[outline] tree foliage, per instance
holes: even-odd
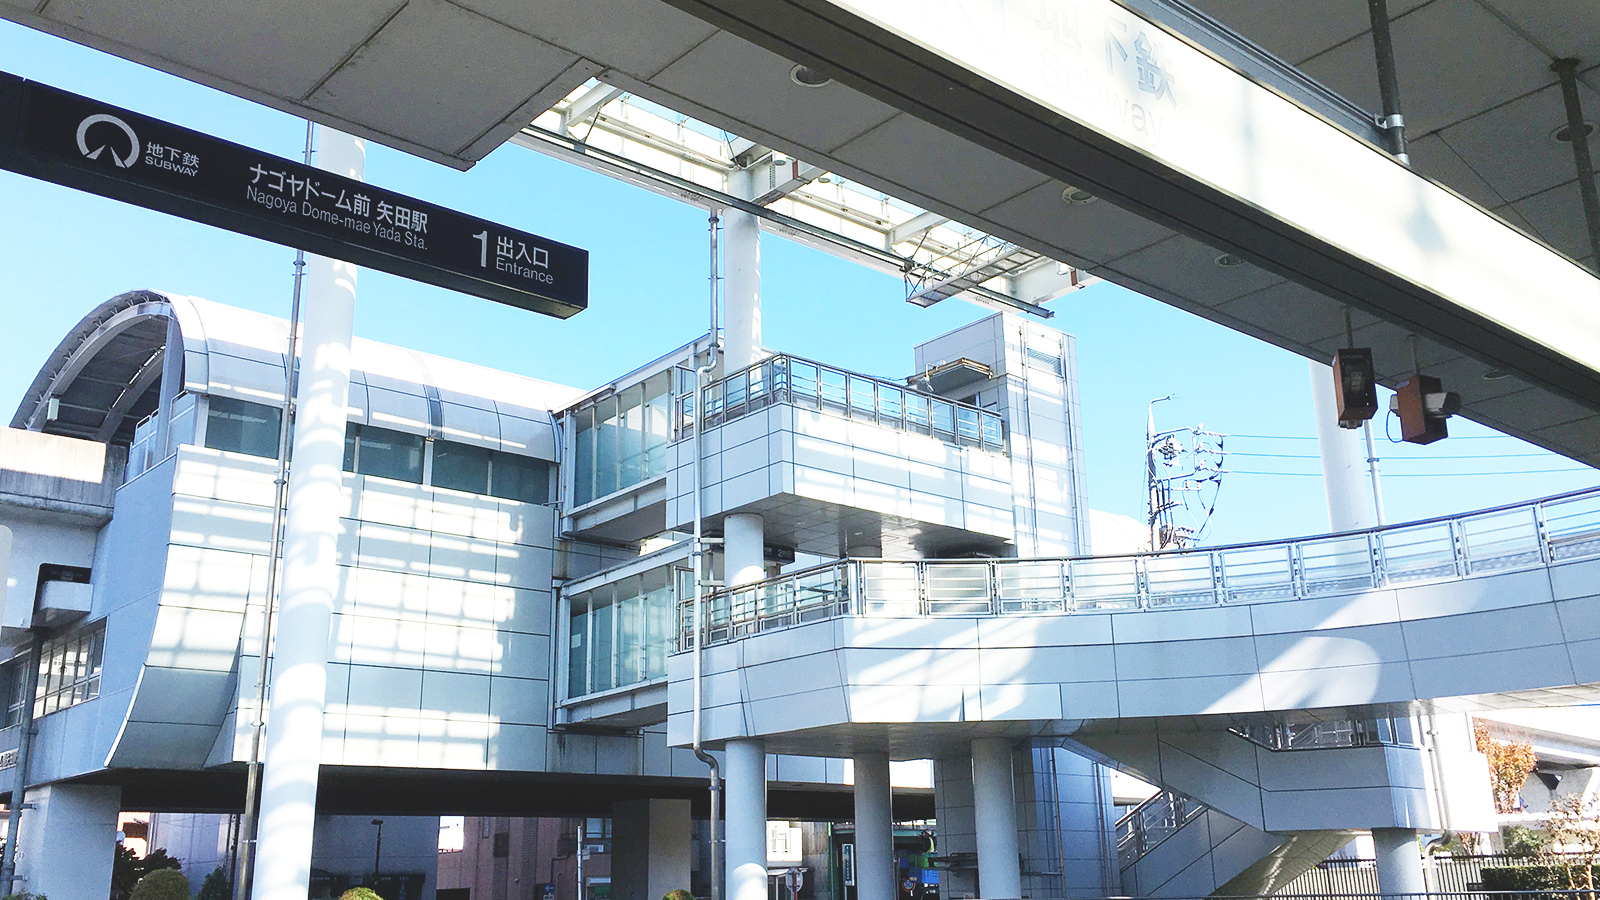
[[[162,868],[151,872],[142,877],[133,889],[130,900],[190,900],[190,887],[188,879],[175,868]]]
[[[113,896],[127,896],[144,876],[154,871],[162,869],[181,870],[181,861],[169,856],[163,847],[151,851],[141,859],[125,846],[119,844],[116,849],[113,867],[112,886]]]
[[[1488,760],[1495,806],[1497,813],[1506,814],[1514,812],[1520,790],[1537,763],[1537,758],[1530,743],[1498,741],[1490,737],[1487,726],[1481,721],[1473,719],[1473,730],[1477,750],[1485,755]]]
[[[384,900],[375,890],[368,887],[355,887],[347,890],[340,896],[339,900]]]
[[[200,887],[197,900],[229,900],[232,894],[230,880],[227,871],[223,866],[219,865],[211,872],[205,876]]]
[[[1566,883],[1558,886],[1570,890],[1584,889],[1592,892],[1595,888],[1595,863],[1600,860],[1600,809],[1595,798],[1571,793],[1552,802],[1549,817],[1548,829],[1550,838],[1547,848],[1547,856],[1558,853],[1562,856],[1549,860],[1560,868]]]

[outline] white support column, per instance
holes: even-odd
[[[326,661],[333,600],[338,589],[337,542],[341,504],[342,467],[348,399],[356,266],[317,256],[309,256],[304,285],[303,334],[291,474],[287,501],[285,547],[266,736],[253,896],[257,900],[303,900],[308,893],[326,690]],[[329,129],[321,129],[317,164],[323,169],[359,179],[364,171],[364,141]]]
[[[1003,738],[986,738],[973,741],[974,816],[976,825],[980,896],[988,900],[1009,900],[1022,897],[1021,876],[1010,741]]]
[[[1379,888],[1384,897],[1393,897],[1407,895],[1418,895],[1426,893],[1421,856],[1415,830],[1402,828],[1373,828],[1372,835],[1374,844]]]
[[[896,900],[897,883],[893,841],[892,799],[889,759],[887,753],[857,753],[853,759],[856,886],[856,900]]]
[[[724,526],[725,579],[727,586],[732,587],[759,582],[765,579],[764,520],[759,514],[732,514],[725,517]]]
[[[1330,522],[1330,531],[1339,532],[1369,529],[1377,526],[1372,495],[1367,479],[1364,448],[1360,430],[1338,428],[1336,401],[1332,367],[1313,360],[1309,362],[1313,408]]]
[[[726,831],[725,836],[726,900],[768,900],[768,887],[766,863],[767,847],[766,763],[765,742],[759,739],[729,740],[726,745],[725,804]]]
[[[175,315],[167,319],[161,382],[158,395],[157,440],[157,458],[165,458],[166,454],[174,450],[172,438],[173,401],[182,389],[183,355],[183,343],[180,329]]]
[[[761,326],[759,222],[756,216],[736,209],[727,209],[724,214],[723,248],[725,265],[724,298],[724,372],[733,372],[755,363],[761,356],[762,331]],[[729,188],[734,195],[746,199],[752,196],[749,172],[736,170],[730,178]]]
[[[648,799],[619,802],[613,808],[612,896],[618,900],[657,900],[672,890],[690,888],[692,826],[689,800]]]
[[[110,895],[121,790],[118,786],[55,784],[35,787],[27,792],[27,801],[34,806],[24,818],[18,845],[16,891],[61,898],[98,898]]]

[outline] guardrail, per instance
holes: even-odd
[[[1180,607],[1285,601],[1409,583],[1458,580],[1486,573],[1540,568],[1559,561],[1600,557],[1600,487],[1496,508],[1365,531],[1147,555],[1074,558],[892,561],[853,559],[832,562],[769,580],[716,593],[710,596],[705,639],[712,644],[817,619],[848,615],[881,617],[978,616],[1089,612],[1130,612]],[[692,607],[683,605],[680,648],[691,645]]]
[[[1005,451],[1003,421],[998,414],[967,404],[915,391],[898,384],[787,355],[778,354],[712,383],[702,390],[700,423],[710,429],[778,403],[789,403],[908,432],[929,435],[949,443]],[[681,438],[696,422],[690,394],[677,397],[675,418]]]
[[[1119,819],[1115,827],[1119,868],[1126,869],[1201,813],[1208,809],[1206,805],[1170,791],[1161,791],[1144,800]]]

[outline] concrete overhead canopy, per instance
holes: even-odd
[[[1589,254],[1569,147],[1547,137],[1563,120],[1550,59],[1597,46],[1596,23],[1582,0],[1530,4],[1516,0],[1395,0],[1390,9],[1416,169],[1402,168],[1375,146],[1373,61],[1360,4],[1320,0],[1297,5],[1293,21],[1250,14],[1253,5],[1224,0],[1079,0],[1046,5],[1020,0],[554,0],[364,0],[336,7],[305,3],[66,0],[0,0],[0,15],[464,169],[592,77],[1006,240],[1312,358],[1327,360],[1345,341],[1345,310],[1352,309],[1356,344],[1373,347],[1381,381],[1393,386],[1420,367],[1463,395],[1465,415],[1588,463],[1600,463],[1600,282],[1577,263]],[[790,77],[801,62],[833,80],[811,88]],[[1579,71],[1583,101],[1600,110],[1591,67]]]

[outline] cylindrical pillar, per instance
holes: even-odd
[[[761,323],[759,221],[753,214],[730,208],[725,211],[723,240],[725,268],[724,295],[724,371],[731,373],[753,364],[761,358]],[[736,170],[730,180],[730,191],[743,199],[749,199],[752,193],[749,172]]]
[[[725,581],[729,588],[765,580],[764,519],[758,514],[730,514],[724,520]]]
[[[1374,843],[1379,890],[1384,897],[1394,897],[1408,895],[1421,895],[1426,893],[1421,856],[1415,830],[1400,828],[1375,828],[1371,831]]]
[[[310,255],[306,272],[301,365],[293,440],[293,466],[286,507],[285,548],[264,757],[253,896],[257,900],[304,900],[308,892],[326,688],[326,661],[332,606],[338,587],[337,545],[352,336],[356,266]],[[364,171],[364,141],[324,128],[319,143],[319,167],[358,179]]]
[[[896,870],[893,848],[893,827],[889,756],[885,753],[858,753],[853,757],[856,888],[856,900],[895,900],[897,895]]]
[[[1331,533],[1370,529],[1378,525],[1371,495],[1367,489],[1364,451],[1359,430],[1340,428],[1337,423],[1336,395],[1332,367],[1312,359],[1309,363],[1313,404]]]
[[[756,738],[727,741],[725,796],[726,900],[767,900],[766,839],[766,758],[764,741]]]
[[[980,896],[988,900],[1009,900],[1022,897],[1019,848],[1016,824],[1016,808],[1012,773],[1011,742],[1003,738],[985,738],[973,741],[972,751],[974,803]]]

